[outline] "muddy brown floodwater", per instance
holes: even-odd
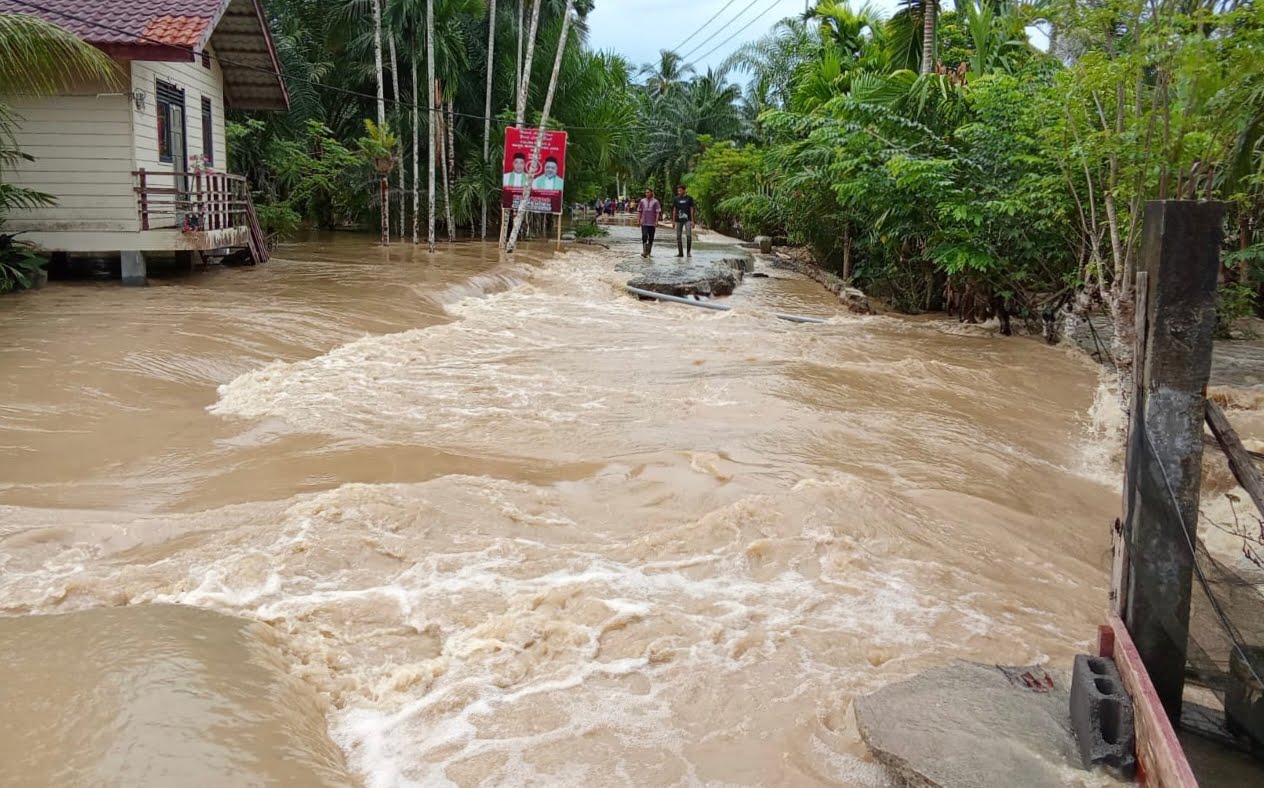
[[[64,284],[0,302],[0,602],[6,681],[28,675],[45,693],[7,691],[6,715],[26,696],[59,697],[106,730],[128,728],[128,753],[190,751],[174,770],[183,785],[214,784],[225,762],[239,784],[265,783],[296,768],[331,779],[338,749],[275,746],[263,725],[311,727],[301,702],[254,690],[260,677],[224,671],[224,648],[270,650],[294,698],[306,692],[344,758],[349,780],[367,785],[883,785],[887,777],[859,743],[850,712],[853,697],[953,657],[1060,667],[1089,646],[1106,601],[1109,523],[1118,508],[1117,477],[1089,416],[1099,384],[1093,364],[1068,350],[961,330],[941,321],[841,315],[823,288],[780,271],[742,285],[729,314],[638,302],[622,294],[614,256],[594,249],[554,256],[529,250],[510,263],[477,243],[426,254],[344,236],[288,246],[259,270],[211,270],[132,291],[109,284]],[[69,734],[51,742],[47,702],[6,743],[0,783],[105,785],[119,773],[119,738]],[[133,703],[84,692],[84,683],[141,654],[169,655],[164,702],[180,712],[181,725],[149,725]],[[257,624],[207,623],[201,611],[163,608],[162,626],[123,626],[99,611],[56,620],[29,616],[148,604],[170,603],[240,616]],[[824,326],[781,323],[771,310],[833,316]]]

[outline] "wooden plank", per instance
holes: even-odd
[[[1129,578],[1129,552],[1131,511],[1135,504],[1136,487],[1136,460],[1140,453],[1140,432],[1144,411],[1145,392],[1144,381],[1145,358],[1148,336],[1149,277],[1146,271],[1136,273],[1135,286],[1135,307],[1134,324],[1136,333],[1133,360],[1133,381],[1127,450],[1128,459],[1125,463],[1123,493],[1123,514],[1112,533],[1112,580],[1110,594],[1111,611],[1122,617],[1127,609],[1127,593]]]
[[[1222,410],[1214,401],[1207,399],[1206,404],[1206,421],[1217,441],[1227,457],[1230,468],[1235,478],[1251,498],[1262,515],[1264,515],[1264,478],[1253,462],[1250,454],[1246,449]]]
[[[1156,788],[1197,788],[1198,783],[1184,755],[1181,745],[1128,631],[1118,616],[1109,613],[1108,621],[1113,637],[1113,653],[1101,655],[1113,657],[1126,690],[1132,700],[1136,738],[1139,784]]]
[[[140,193],[139,197],[140,203],[139,207],[140,211],[142,226],[142,230],[150,230],[148,203],[148,195],[146,190],[147,178],[146,171],[142,168],[136,173],[139,178],[139,187]]]

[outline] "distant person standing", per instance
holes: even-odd
[[[654,196],[653,189],[647,188],[644,193],[644,197],[638,202],[637,209],[643,247],[642,257],[650,256],[654,240],[656,228],[662,209],[661,203]]]
[[[692,246],[692,235],[694,224],[695,199],[686,194],[686,186],[678,185],[675,190],[676,195],[672,202],[672,212],[678,249],[677,257],[686,256],[686,249],[689,257],[691,256]],[[684,237],[682,245],[682,232]]]

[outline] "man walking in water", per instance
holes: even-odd
[[[652,188],[646,188],[643,199],[639,201],[637,208],[643,247],[642,257],[648,257],[652,250],[656,228],[662,209],[661,203],[655,198]]]
[[[677,257],[685,256],[687,251],[691,257],[692,245],[692,234],[694,223],[694,211],[695,203],[694,198],[686,195],[686,188],[682,185],[677,185],[675,190],[676,194],[672,204],[673,220],[675,226],[678,251]],[[684,236],[684,241],[682,245],[682,232]]]

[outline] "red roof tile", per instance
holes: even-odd
[[[164,43],[185,46],[197,46],[219,17],[225,2],[221,0],[0,0],[0,12],[27,13],[38,16],[68,29],[90,43],[98,45],[122,44],[139,45]]]
[[[231,108],[251,110],[285,110],[290,104],[261,0],[0,0],[0,13],[24,13],[37,16],[65,28],[109,54],[122,59],[192,62],[205,48],[218,25],[230,31],[213,44],[224,74],[225,102]]]
[[[209,20],[201,17],[177,16],[168,15],[153,18],[141,33],[144,41],[159,41],[166,44],[181,46],[194,47],[202,40],[202,35],[208,26]]]

